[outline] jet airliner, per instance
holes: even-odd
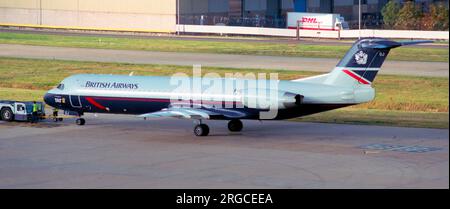
[[[216,94],[205,98],[197,95],[181,93],[176,90],[177,86],[170,82],[173,77],[80,74],[65,78],[57,87],[48,91],[44,97],[44,101],[51,106],[74,113],[79,117],[75,122],[79,125],[84,125],[86,120],[82,118],[84,113],[132,114],[142,118],[167,117],[190,119],[197,121],[193,131],[196,136],[207,136],[210,128],[202,121],[207,120],[228,120],[228,129],[232,132],[239,132],[244,128],[241,120],[246,119],[261,120],[261,114],[268,109],[248,101],[250,96],[256,97],[247,93],[250,89],[225,89],[221,95]],[[355,42],[345,55],[330,73],[289,81],[277,81],[277,89],[270,89],[269,84],[263,89],[255,89],[259,91],[270,92],[276,91],[278,96],[267,103],[276,104],[277,115],[270,119],[279,120],[299,117],[372,101],[375,97],[375,90],[371,85],[391,49],[402,46],[423,43],[428,43],[432,41],[395,41],[384,39],[362,39]],[[173,102],[172,98],[178,94],[183,94],[183,99]],[[213,78],[202,78],[202,83],[208,83]],[[189,78],[191,82],[196,82],[194,78]],[[226,78],[221,82],[227,82]]]

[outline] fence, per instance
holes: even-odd
[[[282,28],[286,28],[287,24],[287,16],[285,12],[279,17],[270,16],[262,14],[256,14],[246,15],[246,17],[215,14],[211,14],[207,15],[203,14],[191,15],[180,15],[179,20],[180,24],[187,25],[214,25],[231,26],[254,27],[261,27]],[[368,13],[362,15],[361,24],[362,28],[367,29],[378,29],[382,27],[382,20],[381,16],[377,14]],[[351,29],[358,29],[358,20],[350,20],[346,21],[349,25]]]
[[[300,30],[300,37],[321,38],[358,38],[361,34],[361,37],[371,37],[394,38],[417,39],[449,40],[449,31],[430,31],[396,30],[381,30],[365,29],[360,31],[356,30],[327,31],[323,30]],[[183,33],[196,33],[215,34],[246,35],[267,36],[290,37],[296,37],[297,30],[293,29],[267,28],[255,27],[220,26],[201,25],[177,25],[177,31]]]
[[[181,15],[179,20],[181,24],[190,25],[214,25],[231,26],[254,27],[263,27],[282,28],[286,28],[286,17],[278,18],[262,16],[254,15],[256,16],[244,17],[225,16],[215,15]]]

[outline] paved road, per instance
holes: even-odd
[[[52,122],[35,125],[24,123],[0,123],[0,188],[445,188],[449,189],[449,130],[344,125],[275,121],[260,123],[256,121],[244,121],[245,127],[244,132],[237,134],[231,134],[225,129],[226,123],[222,121],[209,121],[212,136],[204,138],[194,137],[192,131],[192,121],[170,119],[142,121],[130,116],[99,115],[97,119],[88,113],[86,126],[80,127],[68,120],[58,125]],[[378,151],[359,148],[363,146],[377,143],[390,145],[434,147],[441,150],[420,153],[390,150]]]
[[[74,48],[20,45],[0,44],[0,56],[7,57],[13,57],[66,60],[87,61],[112,62],[117,62],[141,64],[158,64],[187,65],[200,64],[204,66],[239,68],[255,68],[293,70],[328,72],[337,64],[338,59],[312,58],[292,57],[270,56],[238,55],[194,53],[159,52],[122,50],[98,49]],[[449,68],[448,63],[441,62],[386,61],[380,74],[414,75],[442,77],[449,77]]]

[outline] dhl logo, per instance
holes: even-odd
[[[317,23],[317,19],[315,18],[306,17],[302,17],[301,22],[306,23],[304,22],[309,23]]]

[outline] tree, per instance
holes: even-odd
[[[421,11],[414,3],[414,2],[409,1],[404,3],[403,7],[399,10],[397,22],[395,24],[395,28],[398,29],[408,30],[419,29],[422,16],[422,12]]]
[[[433,30],[449,30],[449,11],[447,7],[444,4],[440,3],[441,4],[433,5],[435,4],[430,5],[429,12],[426,16],[430,16],[431,23],[429,24],[431,25],[430,29]]]
[[[401,7],[400,6],[396,1],[392,0],[391,0],[382,8],[381,13],[382,15],[385,28],[390,29],[392,29],[397,21],[398,17],[398,14]]]
[[[434,14],[436,7],[434,5],[430,5],[428,12],[429,13],[423,14],[425,15],[421,18],[420,25],[420,29],[423,30],[434,30],[435,24],[433,12]]]

